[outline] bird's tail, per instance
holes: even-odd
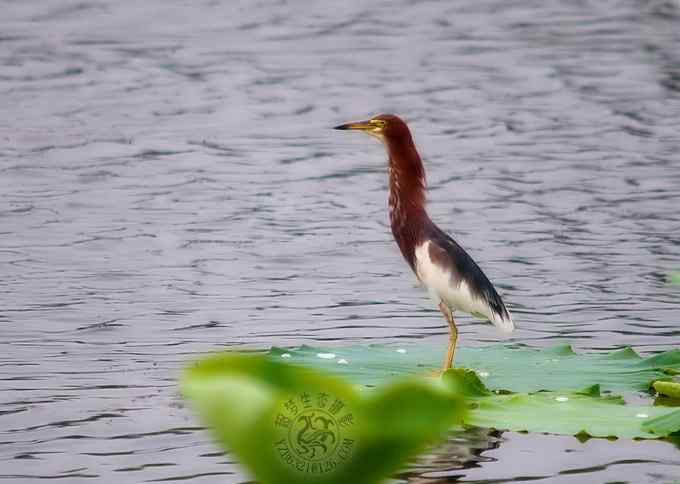
[[[489,318],[490,322],[502,332],[507,333],[513,332],[516,327],[510,314],[503,304],[500,311],[492,311]]]
[[[482,318],[489,321],[502,332],[507,333],[513,332],[516,326],[502,299],[490,283],[488,283],[488,290],[483,294],[484,306]]]

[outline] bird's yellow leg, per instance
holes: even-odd
[[[452,367],[457,341],[458,333],[452,310],[442,301],[439,305],[440,310],[444,316],[448,323],[450,332],[447,355],[442,369],[445,371]]]

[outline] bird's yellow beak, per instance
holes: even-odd
[[[385,126],[386,122],[381,119],[370,119],[370,120],[355,122],[344,124],[334,127],[334,129],[343,130],[357,130],[362,131],[368,134],[376,137],[382,140],[382,131]]]
[[[374,126],[370,124],[370,120],[366,120],[368,121],[353,122],[340,125],[333,128],[339,130],[360,130],[365,131],[370,130],[374,128]]]

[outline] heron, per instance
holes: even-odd
[[[449,332],[448,350],[443,366],[444,371],[452,367],[458,338],[458,331],[454,317],[455,310],[468,313],[477,318],[487,320],[503,332],[509,333],[515,329],[515,324],[499,293],[475,261],[458,243],[431,220],[426,209],[426,180],[424,166],[407,125],[400,117],[392,114],[382,114],[364,121],[345,123],[334,128],[340,130],[357,130],[373,136],[382,142],[386,149],[388,157],[389,196],[388,201],[391,230],[395,240],[405,260],[438,307],[448,324]]]

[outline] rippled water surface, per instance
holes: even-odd
[[[330,126],[387,110],[407,118],[428,167],[431,216],[465,246],[500,288],[522,328],[506,340],[541,346],[567,340],[582,350],[631,345],[645,354],[680,343],[680,290],[666,283],[666,273],[680,266],[680,4],[669,1],[399,1],[395,2],[3,1],[0,28],[0,479],[20,483],[49,478],[124,483],[151,481],[242,482],[248,479],[230,455],[222,455],[177,395],[175,380],[180,368],[196,354],[220,347],[419,340],[445,345],[446,328],[400,258],[387,224],[385,157],[381,146],[363,135],[328,130]],[[413,482],[669,482],[680,478],[680,451],[670,443],[575,438],[478,430],[455,436],[400,477]],[[492,328],[461,318],[462,345],[481,345],[500,338]]]

